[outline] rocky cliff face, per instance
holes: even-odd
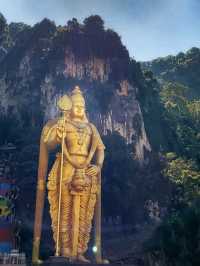
[[[127,143],[132,145],[133,157],[143,163],[145,159],[145,152],[151,149],[146,133],[139,101],[137,98],[137,94],[140,89],[141,83],[137,79],[137,75],[134,71],[138,71],[138,75],[142,76],[140,69],[135,61],[130,59],[127,50],[122,44],[118,35],[111,30],[105,30],[101,21],[94,17],[92,22],[88,20],[82,25],[75,20],[70,21],[67,26],[61,27],[56,27],[53,22],[46,19],[40,23],[31,28],[26,28],[19,33],[16,38],[15,43],[1,62],[0,77],[0,106],[3,114],[11,116],[18,120],[22,127],[33,127],[37,125],[41,126],[46,121],[58,115],[56,104],[59,97],[65,93],[69,93],[74,85],[80,85],[86,95],[87,110],[90,120],[96,124],[102,134],[112,133],[116,131],[125,138]]]

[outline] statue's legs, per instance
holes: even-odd
[[[60,229],[61,250],[61,255],[66,257],[70,257],[72,250],[71,252],[72,246],[71,248],[72,232],[72,204],[73,204],[72,200],[73,200],[71,195],[69,191],[65,186],[62,190],[62,195],[61,210]]]
[[[71,241],[72,237],[71,233],[72,219],[72,206],[73,202],[72,201],[72,197],[69,191],[63,183],[62,192],[61,210],[60,225],[60,238],[59,243],[60,253],[62,256],[69,257],[71,256]],[[53,234],[54,241],[56,244],[57,234],[57,225],[58,205],[58,192],[56,191],[49,190],[48,195],[50,206],[50,213],[51,217]]]
[[[58,194],[56,190],[49,190],[48,192],[48,196],[50,208],[51,224],[52,229],[53,233],[53,238],[55,243],[56,243],[57,231],[57,220],[58,204]],[[60,247],[60,242],[59,245]]]
[[[63,180],[62,191],[61,207],[60,222],[60,232],[59,247],[61,255],[67,257],[72,257],[73,225],[73,195],[71,195],[69,183]],[[88,188],[87,192],[83,194],[81,192],[80,201],[79,221],[78,223],[79,225],[77,229],[78,231],[78,243],[77,250],[78,254],[83,254],[87,251],[87,247],[90,237],[91,228],[92,224],[92,220],[94,213],[94,209],[96,201],[96,193],[92,192],[92,183],[90,188]],[[59,162],[57,159],[49,175],[48,186],[48,196],[50,207],[50,214],[52,223],[53,237],[56,244],[57,230],[57,225],[59,190],[59,183],[57,183],[58,177]],[[64,169],[64,171],[69,173],[63,176],[71,176],[71,170],[68,164]]]
[[[96,194],[86,194],[81,196],[80,205],[80,215],[79,226],[80,224],[79,230],[78,249],[78,253],[80,254],[84,254],[87,250],[87,248],[90,237],[91,228],[92,224],[92,220],[94,213],[94,208],[96,201]]]
[[[59,244],[61,255],[67,257],[71,257],[72,251],[72,226],[73,228],[72,214],[73,198],[65,184],[62,189],[61,213],[60,222],[60,240]],[[79,223],[78,250],[78,254],[84,254],[87,250],[88,242],[89,242],[92,223],[92,219],[94,214],[94,208],[96,201],[96,194],[86,194],[80,196],[80,212]],[[58,195],[57,191],[49,190],[48,196],[50,205],[50,212],[52,223],[53,237],[56,244],[57,228],[57,223],[58,203],[57,205],[58,199]]]

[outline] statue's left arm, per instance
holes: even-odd
[[[92,159],[93,163],[87,170],[87,174],[91,175],[92,176],[99,174],[101,172],[102,164],[103,166],[104,156],[104,151],[105,147],[99,134],[95,126],[91,124],[93,134],[92,141],[91,154],[93,158],[93,160],[90,156],[89,162]]]
[[[98,168],[98,173],[100,173],[103,165],[104,159],[104,151],[105,147],[99,135],[99,140],[97,146],[95,154],[95,159],[94,163]]]
[[[102,165],[103,167],[104,157],[104,153],[105,147],[99,133],[95,127],[95,132],[94,132],[97,143],[97,145],[95,155],[95,165],[100,168],[99,169],[101,172]]]

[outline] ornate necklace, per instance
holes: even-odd
[[[79,122],[71,121],[69,122],[76,127],[78,129],[83,129],[87,127],[88,123]]]
[[[76,127],[78,135],[78,142],[77,140],[78,145],[82,146],[87,135],[87,133],[84,129],[86,128],[88,124],[87,123],[77,122],[71,121],[71,124]]]

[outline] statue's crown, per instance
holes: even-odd
[[[75,87],[72,92],[71,95],[72,104],[73,103],[77,103],[77,102],[81,103],[85,105],[85,101],[83,95],[83,94],[79,86],[75,86]]]

